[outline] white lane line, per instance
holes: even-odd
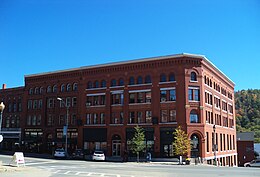
[[[72,171],[68,171],[63,174],[67,174],[71,172]]]
[[[45,164],[49,163],[53,163],[55,161],[52,161],[48,162],[40,162],[30,163],[26,163],[24,164],[28,166],[29,164],[29,166],[32,165]]]

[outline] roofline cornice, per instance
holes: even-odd
[[[223,76],[234,85],[236,84],[219,69],[208,59],[203,55],[186,53],[182,53],[180,54],[168,55],[162,56],[145,58],[129,60],[128,61],[114,62],[103,64],[93,65],[89,66],[85,66],[76,68],[61,70],[53,71],[49,72],[45,72],[36,74],[24,75],[25,79],[27,78],[41,76],[46,75],[57,74],[67,72],[80,71],[90,69],[94,69],[103,67],[116,66],[116,65],[129,64],[144,62],[151,61],[162,60],[172,58],[177,58],[186,57],[197,58],[201,59],[215,69]]]

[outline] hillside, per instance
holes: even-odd
[[[250,131],[255,133],[255,143],[260,143],[260,90],[258,89],[250,89],[248,90],[243,90],[235,92],[235,105],[236,113],[237,131],[247,132]]]

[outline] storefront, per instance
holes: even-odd
[[[33,152],[40,153],[44,151],[43,142],[43,130],[39,128],[40,129],[34,128],[36,129],[29,128],[31,129],[25,129],[24,132],[24,141],[22,141],[22,149],[26,152]]]

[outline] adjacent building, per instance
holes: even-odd
[[[189,54],[179,54],[166,56],[141,59],[64,70],[30,75],[25,75],[25,87],[0,90],[0,98],[7,106],[4,112],[3,127],[8,128],[8,111],[13,104],[9,99],[12,91],[22,90],[20,97],[21,101],[20,124],[22,135],[20,141],[21,149],[39,152],[52,152],[54,148],[64,145],[63,127],[68,117],[69,122],[68,131],[68,150],[72,151],[78,148],[84,149],[87,153],[91,153],[96,149],[103,149],[108,156],[122,157],[126,151],[131,155],[129,143],[134,133],[134,127],[138,125],[144,128],[147,146],[147,151],[151,152],[154,157],[172,157],[173,131],[180,125],[186,131],[192,142],[192,148],[188,155],[192,158],[201,157],[205,163],[213,164],[214,161],[223,166],[237,166],[237,160],[236,135],[234,107],[234,83],[204,56]],[[61,97],[62,101],[56,100]]]

